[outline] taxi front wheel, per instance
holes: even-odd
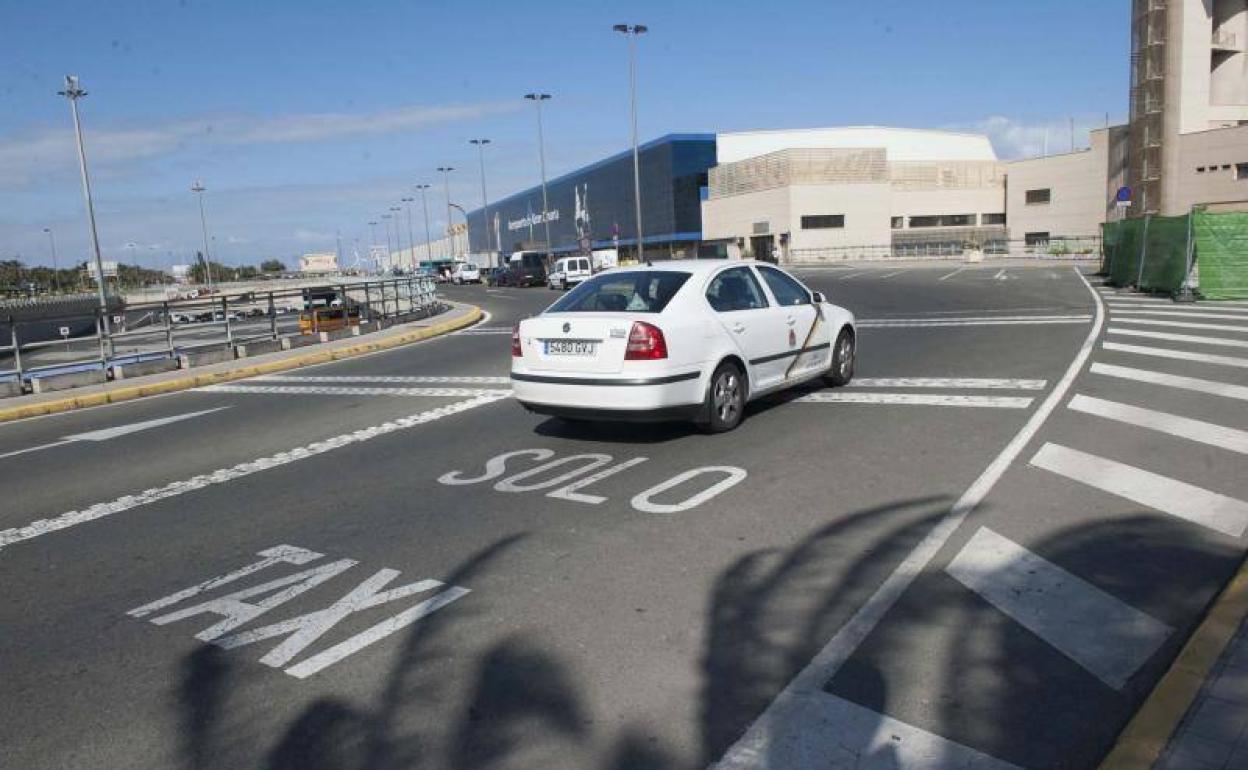
[[[854,373],[855,359],[855,340],[853,332],[848,329],[843,329],[838,336],[833,348],[832,364],[824,377],[826,383],[831,386],[837,387],[846,385],[851,381]]]

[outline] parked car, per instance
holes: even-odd
[[[477,283],[481,283],[481,273],[477,266],[470,263],[461,262],[457,263],[451,274],[451,279],[454,284]]]
[[[846,385],[853,376],[856,347],[854,316],[774,265],[751,262],[688,261],[606,270],[571,290],[541,314],[521,321],[513,330],[511,380],[516,401],[532,412],[574,419],[629,420],[691,419],[712,432],[730,431],[740,423],[747,401],[818,378],[834,386]]]
[[[540,286],[546,284],[546,274],[545,261],[540,253],[534,252],[515,252],[508,261],[508,265],[499,278],[498,285],[503,286]]]
[[[547,278],[548,288],[565,290],[580,283],[593,275],[592,263],[590,257],[566,257],[556,261]]]

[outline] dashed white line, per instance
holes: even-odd
[[[1025,409],[1031,405],[1033,399],[1024,397],[926,394],[896,393],[868,393],[816,392],[794,399],[794,403],[832,403],[890,405],[934,406]]]
[[[1154,410],[1083,395],[1076,395],[1068,405],[1069,409],[1133,425],[1244,454],[1248,454],[1248,432],[1199,420]]]
[[[946,573],[1114,689],[1120,689],[1173,631],[1169,626],[1136,609],[1073,574],[986,527],[981,527],[945,569]]]
[[[967,317],[932,319],[933,318],[867,319],[860,320],[856,325],[861,328],[896,328],[1019,325],[1085,324],[1092,320],[1091,315],[1067,315],[1063,316],[974,317]]]
[[[0,531],[0,548],[126,511],[138,507],[213,485],[221,484],[268,469],[285,465],[347,446],[364,442],[377,437],[451,416],[500,400],[504,396],[483,394],[473,398],[442,406],[367,428],[336,436],[289,450],[158,487],[78,510],[71,511],[52,518],[37,520],[25,526]]]
[[[1123,379],[1171,387],[1241,400],[1248,400],[1248,387],[1205,379],[1170,374],[1131,367],[1100,363],[1095,363],[1089,368],[1091,373]]]
[[[329,383],[350,382],[369,383],[448,384],[454,383],[465,384],[510,384],[509,376],[419,376],[385,375],[265,375],[251,378],[250,382]]]
[[[1043,390],[1047,380],[1037,379],[962,378],[941,378],[901,377],[899,378],[858,378],[848,383],[848,387],[905,388],[945,388]]]
[[[1080,482],[1092,487],[1233,537],[1240,537],[1248,526],[1248,503],[1181,481],[1113,460],[1053,443],[1046,443],[1030,461],[1032,465]]]
[[[881,281],[882,280],[897,276],[903,274],[906,270],[898,270],[900,271],[895,271],[879,277]]]
[[[1106,332],[1111,335],[1130,336],[1191,343],[1229,347],[1248,348],[1248,339],[1242,340],[1228,338],[1181,334],[1111,327]]]
[[[936,280],[943,281],[956,275],[962,272],[968,268],[963,267],[941,276]]]
[[[1106,341],[1101,345],[1104,349],[1112,351],[1212,364],[1241,368],[1248,368],[1248,359],[1235,357],[1201,353],[1171,349],[1115,343]]]
[[[246,394],[296,395],[361,396],[436,397],[473,397],[480,396],[505,397],[510,395],[510,389],[457,388],[451,387],[438,388],[402,387],[378,387],[311,385],[307,386],[285,385],[248,385],[222,384],[209,386],[198,389],[203,392]]]

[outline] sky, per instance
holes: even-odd
[[[69,106],[58,94],[66,74],[78,75],[89,96],[79,101],[103,257],[158,268],[188,261],[203,244],[192,182],[202,180],[212,257],[229,264],[252,264],[274,256],[293,266],[299,254],[314,251],[368,251],[369,225],[405,197],[416,197],[412,229],[421,243],[425,226],[415,185],[426,183],[434,236],[445,226],[446,200],[440,166],[451,166],[449,198],[470,211],[482,205],[476,137],[490,138],[485,157],[488,196],[494,201],[540,182],[534,107],[522,95],[537,90],[553,96],[542,108],[549,179],[630,147],[627,41],[611,29],[614,23],[646,24],[650,31],[638,39],[638,120],[641,142],[674,133],[876,124],[987,133],[1002,159],[1038,155],[1070,150],[1069,119],[1076,123],[1076,146],[1086,146],[1088,129],[1126,120],[1129,75],[1129,0],[749,0],[476,2],[273,0],[92,0],[83,2],[0,0],[0,258],[50,265],[49,227],[62,265],[86,259],[90,246]],[[406,211],[400,237],[408,241]]]

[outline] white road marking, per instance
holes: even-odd
[[[1208,312],[1196,309],[1189,310],[1169,309],[1146,310],[1134,308],[1130,309],[1114,309],[1114,316],[1139,316],[1143,315],[1150,316],[1234,320],[1248,323],[1248,318],[1231,312]]]
[[[1240,537],[1248,526],[1248,503],[1184,482],[1119,462],[1052,443],[1046,443],[1031,460],[1030,464],[1146,506],[1233,537]]]
[[[968,268],[962,267],[953,271],[938,278],[939,281],[943,281],[956,275],[962,272]]]
[[[510,389],[463,388],[447,387],[381,387],[310,385],[306,386],[284,385],[250,385],[222,384],[196,389],[202,392],[245,394],[318,395],[341,396],[390,396],[413,397],[462,397],[486,395],[504,397],[511,395]]]
[[[1213,313],[1233,314],[1229,316],[1214,316],[1237,318],[1248,314],[1248,308],[1225,307],[1220,305],[1206,305],[1185,303],[1179,304],[1168,302],[1165,307],[1159,308],[1155,311],[1146,311],[1155,314],[1192,313],[1202,315],[1209,315]],[[1148,306],[1149,301],[1145,300],[1115,301],[1111,300],[1107,304],[1112,311],[1127,311],[1146,312],[1142,309]]]
[[[1239,326],[1223,324],[1211,324],[1150,319],[1130,318],[1124,318],[1120,312],[1114,316],[1114,323],[1119,324],[1160,326],[1170,328],[1180,328],[1238,332],[1248,333],[1248,326]]]
[[[852,272],[848,274],[838,277],[837,280],[848,280],[860,275],[865,274],[866,271],[861,271],[859,272]]]
[[[57,441],[0,454],[0,459],[43,450],[70,443],[83,441],[100,442],[161,426],[170,424],[230,408],[229,405],[129,424],[66,436]]]
[[[554,455],[553,450],[543,448],[515,450],[503,453],[487,460],[484,474],[474,477],[464,477],[463,472],[456,470],[445,473],[436,480],[440,483],[447,485],[470,485],[494,479],[506,472],[506,463],[509,458],[516,457],[530,456],[539,461],[545,461]]]
[[[527,492],[557,486],[610,463],[613,458],[609,455],[598,453],[589,453],[566,456],[549,461],[530,469],[516,473],[495,483],[493,489],[500,492],[515,493]],[[516,483],[577,460],[582,464],[572,470],[542,481],[523,485]]]
[[[1068,405],[1069,409],[1153,430],[1243,454],[1248,454],[1248,431],[1241,430],[1168,413],[1083,395],[1076,395]]]
[[[249,382],[325,383],[339,383],[343,382],[376,383],[435,384],[441,383],[476,384],[510,384],[510,376],[442,376],[332,375],[264,375],[250,378]]]
[[[767,730],[750,730],[712,770],[815,770],[953,770],[1020,770],[1013,765],[891,717],[825,692],[815,691],[794,692],[768,709]]]
[[[47,519],[40,519],[22,527],[0,530],[0,548],[112,515],[209,486],[224,483],[262,471],[296,462],[347,446],[364,442],[377,437],[431,422],[495,402],[506,396],[495,394],[482,394],[473,398],[441,406],[371,427],[336,436],[272,455],[140,492]]]
[[[1028,397],[893,393],[866,393],[816,392],[794,399],[794,403],[830,403],[894,405],[998,408],[1025,409],[1031,405],[1033,399]]]
[[[456,333],[459,336],[494,336],[511,335],[512,329],[484,329],[470,328]]]
[[[948,388],[1042,390],[1046,384],[1046,380],[1034,379],[961,378],[939,378],[904,377],[900,378],[858,378],[848,383],[847,387],[906,388]]]
[[[1067,315],[1065,316],[1028,316],[1006,317],[967,317],[934,319],[930,318],[914,318],[864,319],[855,324],[861,328],[951,327],[964,326],[1029,325],[1072,324],[1085,324],[1093,319],[1088,315]]]
[[[1002,268],[992,277],[996,280],[1005,280],[1009,278],[1005,269]]]
[[[881,280],[890,278],[902,274],[906,272],[905,270],[897,270],[899,271],[892,272],[885,275],[880,276]]]
[[[687,470],[634,496],[631,501],[632,507],[642,512],[662,514],[681,512],[698,506],[739,483],[747,477],[747,470],[732,466],[710,466]],[[725,474],[724,478],[678,503],[664,504],[651,502],[653,497],[701,475],[709,473],[713,474],[720,473]]]
[[[1174,631],[1170,627],[986,527],[981,527],[944,570],[953,578],[1114,689],[1120,689]]]
[[[1094,363],[1090,368],[1091,373],[1160,385],[1242,400],[1248,400],[1248,387],[1204,379],[1182,376],[1129,367],[1098,363]]]
[[[1164,340],[1230,347],[1248,348],[1248,339],[1242,340],[1220,337],[1215,337],[1159,332],[1111,327],[1106,332],[1111,335],[1132,336]]]
[[[608,498],[597,495],[584,494],[577,491],[643,462],[647,461],[647,457],[637,457],[604,469],[565,486],[547,493],[548,497],[589,504],[598,504],[605,502]]]
[[[1248,368],[1248,358],[1242,358],[1210,354],[1147,346],[1139,346],[1105,341],[1102,346],[1105,350],[1204,363],[1241,368]]]
[[[819,766],[817,750],[833,744],[842,736],[836,721],[827,722],[812,713],[809,704],[821,701],[824,686],[861,644],[966,519],[984,499],[1061,402],[1092,353],[1104,321],[1103,302],[1077,267],[1072,269],[1094,299],[1096,311],[1091,329],[1066,371],[1025,424],[948,511],[866,601],[750,726],[743,737],[726,752],[720,768],[766,767],[767,758],[782,750],[794,758],[789,767]],[[815,719],[823,730],[810,729]],[[784,767],[787,763],[781,762],[770,767]],[[870,715],[883,727],[877,715]]]

